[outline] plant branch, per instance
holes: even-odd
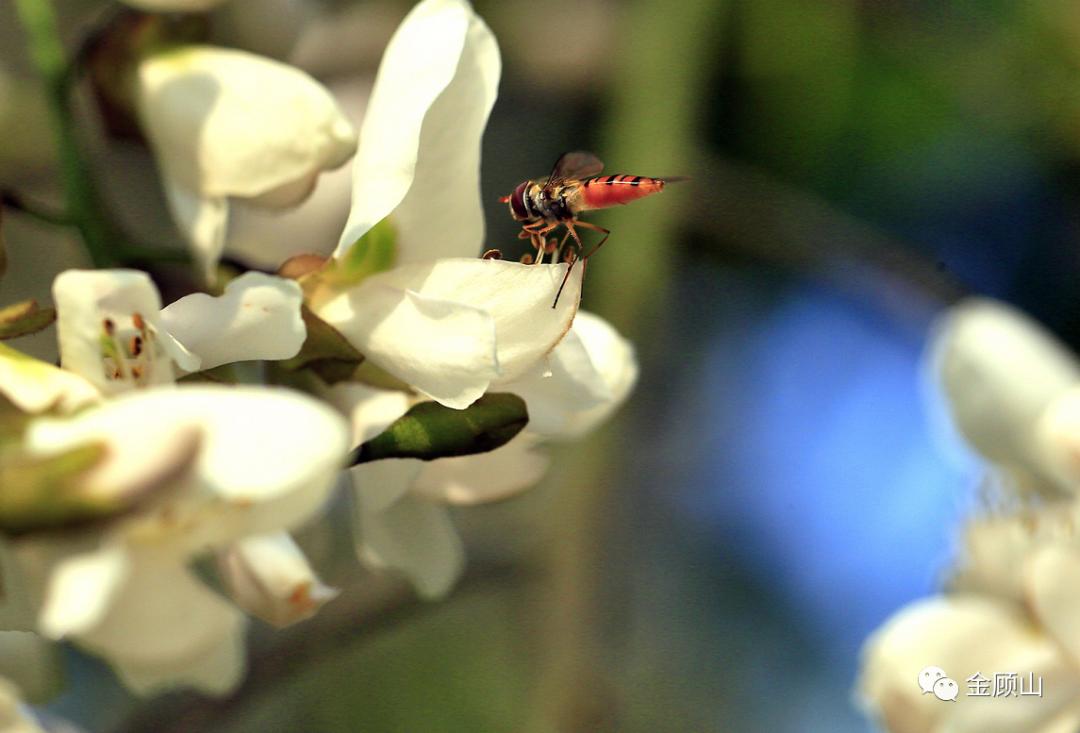
[[[45,223],[57,226],[71,226],[73,223],[67,215],[60,211],[54,210],[43,204],[31,201],[21,195],[9,190],[2,190],[0,194],[0,205],[9,209],[20,212]]]
[[[32,61],[45,83],[47,101],[55,136],[65,199],[65,210],[70,223],[78,229],[92,261],[96,267],[109,267],[120,262],[115,247],[122,243],[104,216],[100,198],[79,143],[71,102],[72,68],[67,62],[65,52],[59,36],[52,0],[15,0],[17,15],[25,33]]]

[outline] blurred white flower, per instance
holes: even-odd
[[[60,412],[71,412],[98,399],[100,395],[93,384],[76,374],[31,357],[0,343],[0,395],[10,400],[15,407],[27,413],[37,413],[55,409]]]
[[[170,384],[174,381],[174,364],[186,373],[237,361],[264,359],[284,359],[295,355],[304,341],[306,330],[300,316],[301,292],[296,282],[251,271],[230,282],[219,298],[200,293],[187,296],[162,309],[157,288],[146,274],[135,270],[68,270],[54,280],[53,294],[57,309],[57,329],[62,367],[86,379],[105,394],[113,394],[138,386]]]
[[[1003,507],[968,521],[946,594],[904,608],[869,639],[864,649],[859,691],[866,708],[892,733],[995,733],[1058,733],[1080,728],[1080,539],[1077,535],[1080,506],[1075,494],[1080,482],[1080,368],[1071,354],[1038,324],[1008,306],[982,299],[968,301],[950,310],[937,329],[930,362],[956,427],[1010,488],[1020,489]],[[977,674],[992,679],[996,673],[1017,672],[1043,678],[1042,696],[997,696],[945,705],[915,684],[920,670],[929,665],[941,667],[963,687]]]
[[[256,536],[232,544],[218,552],[218,568],[232,599],[244,610],[278,627],[283,627],[312,616],[322,605],[337,596],[338,591],[322,583],[310,566],[305,556],[288,533]]]
[[[1036,428],[1052,401],[1080,382],[1080,366],[1073,355],[1038,323],[1008,305],[987,299],[970,299],[949,310],[936,327],[929,360],[931,378],[938,382],[953,423],[972,447],[1021,486],[1044,492],[1070,490],[1047,462],[1047,446],[1039,441],[1047,435]]]
[[[1080,675],[1074,658],[1067,656],[1054,638],[1031,624],[1019,607],[981,596],[960,594],[919,601],[894,616],[868,640],[863,650],[858,692],[861,704],[889,733],[1067,733],[1080,727]],[[978,674],[991,680],[1000,672],[1042,678],[1042,696],[991,696],[968,699],[968,680]],[[946,703],[919,689],[918,674],[927,666],[938,666],[960,685],[961,697],[954,703]]]
[[[333,485],[349,440],[345,421],[323,403],[287,390],[254,387],[180,386],[174,389],[151,389],[126,393],[70,419],[33,420],[22,440],[25,451],[48,455],[93,441],[104,441],[112,460],[94,470],[130,473],[146,452],[150,445],[197,440],[194,455],[178,462],[183,471],[159,473],[159,484],[148,498],[104,528],[80,538],[31,534],[17,540],[11,550],[15,567],[5,567],[5,581],[22,587],[5,602],[30,602],[37,615],[31,627],[52,639],[67,638],[110,661],[127,685],[140,693],[184,683],[214,693],[225,693],[237,683],[243,670],[243,616],[221,597],[204,587],[186,567],[192,555],[261,535],[275,535],[308,520],[323,504]],[[99,476],[90,479],[101,491],[116,490],[117,480]],[[266,578],[269,571],[255,561],[253,575]],[[7,620],[15,624],[20,615],[8,613]],[[269,560],[271,568],[281,568],[278,558]]]
[[[368,360],[439,402],[454,408],[466,408],[495,382],[520,378],[568,332],[580,297],[581,267],[568,283],[557,308],[550,307],[567,265],[535,266],[477,259],[483,241],[483,214],[479,196],[480,142],[496,94],[501,68],[498,47],[489,29],[464,0],[424,0],[413,9],[391,39],[379,69],[360,133],[360,144],[353,166],[353,205],[334,257],[347,263],[357,242],[389,216],[396,268],[367,278],[358,285],[314,298],[311,306],[319,316],[343,334]]]
[[[190,242],[209,279],[225,244],[229,196],[272,207],[290,207],[309,196],[320,172],[345,164],[356,149],[356,132],[327,90],[304,72],[282,63],[241,51],[205,46],[183,46],[148,55],[139,62],[135,85],[136,111],[160,165],[165,193],[175,220]]]

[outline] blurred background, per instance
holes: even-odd
[[[50,708],[94,731],[670,731],[841,733],[872,731],[851,696],[861,642],[902,604],[932,592],[950,557],[953,534],[979,480],[978,468],[943,437],[920,359],[934,314],[964,294],[988,294],[1017,304],[1080,347],[1080,208],[1080,6],[1066,0],[987,1],[749,0],[475,0],[500,42],[504,63],[501,91],[485,140],[483,170],[489,246],[513,250],[517,228],[497,199],[526,178],[544,176],[563,150],[592,149],[613,173],[692,176],[654,198],[589,217],[614,233],[588,270],[583,307],[606,316],[636,343],[643,376],[627,407],[602,433],[556,449],[556,468],[539,488],[514,500],[458,514],[470,542],[470,573],[446,602],[420,605],[395,579],[360,575],[338,535],[306,537],[308,549],[348,591],[317,618],[279,635],[253,628],[252,674],[235,698],[219,702],[180,693],[149,701],[131,700],[99,664],[68,651],[69,689]],[[213,40],[293,62],[326,82],[358,122],[381,49],[411,3],[386,0],[234,0],[209,16]],[[56,185],[44,108],[9,8],[0,4],[0,184],[49,201]],[[312,201],[286,216],[245,209],[233,223],[229,256],[237,263],[271,268],[297,240],[328,250],[335,244],[348,207],[348,168],[323,178]],[[148,154],[135,142],[103,139],[87,106],[88,137],[95,141],[101,181],[122,221],[146,241],[175,242]],[[47,295],[52,275],[82,257],[67,234],[12,212],[4,222],[12,263],[0,289],[3,300]],[[72,46],[107,9],[105,2],[59,2]],[[22,347],[55,358],[48,334]]]

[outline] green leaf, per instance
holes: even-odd
[[[345,338],[341,333],[313,313],[307,306],[303,306],[301,312],[307,331],[306,339],[297,355],[281,363],[282,368],[293,372],[306,367],[310,368],[322,377],[327,383],[332,384],[349,378],[364,358]]]
[[[317,277],[322,281],[337,287],[357,284],[370,276],[389,269],[394,265],[396,258],[396,231],[388,219],[384,218],[354,243],[342,257],[331,261],[326,268],[318,273]]]
[[[27,300],[0,308],[0,340],[10,339],[38,332],[52,324],[56,318],[56,311],[51,308],[40,308],[35,300]]]
[[[431,401],[416,405],[379,435],[364,443],[353,452],[349,465],[390,458],[418,458],[424,460],[476,454],[491,451],[505,444],[519,433],[528,422],[527,408],[523,400],[516,395],[505,393],[491,393],[483,396],[465,410],[455,410]]]

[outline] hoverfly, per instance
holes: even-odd
[[[568,237],[574,237],[578,254],[585,252],[576,228],[581,227],[602,233],[603,237],[582,260],[587,261],[608,239],[611,230],[578,219],[582,212],[624,204],[663,190],[666,183],[685,179],[619,175],[599,176],[605,166],[595,155],[582,151],[564,153],[557,161],[548,179],[523,181],[509,195],[501,198],[499,202],[508,203],[512,218],[522,223],[521,239],[529,239],[536,250],[535,263],[541,263],[546,253],[551,252],[556,262],[561,258]],[[567,231],[556,247],[548,243],[547,234],[564,224]],[[554,308],[578,257],[568,252],[569,267],[555,297]]]

